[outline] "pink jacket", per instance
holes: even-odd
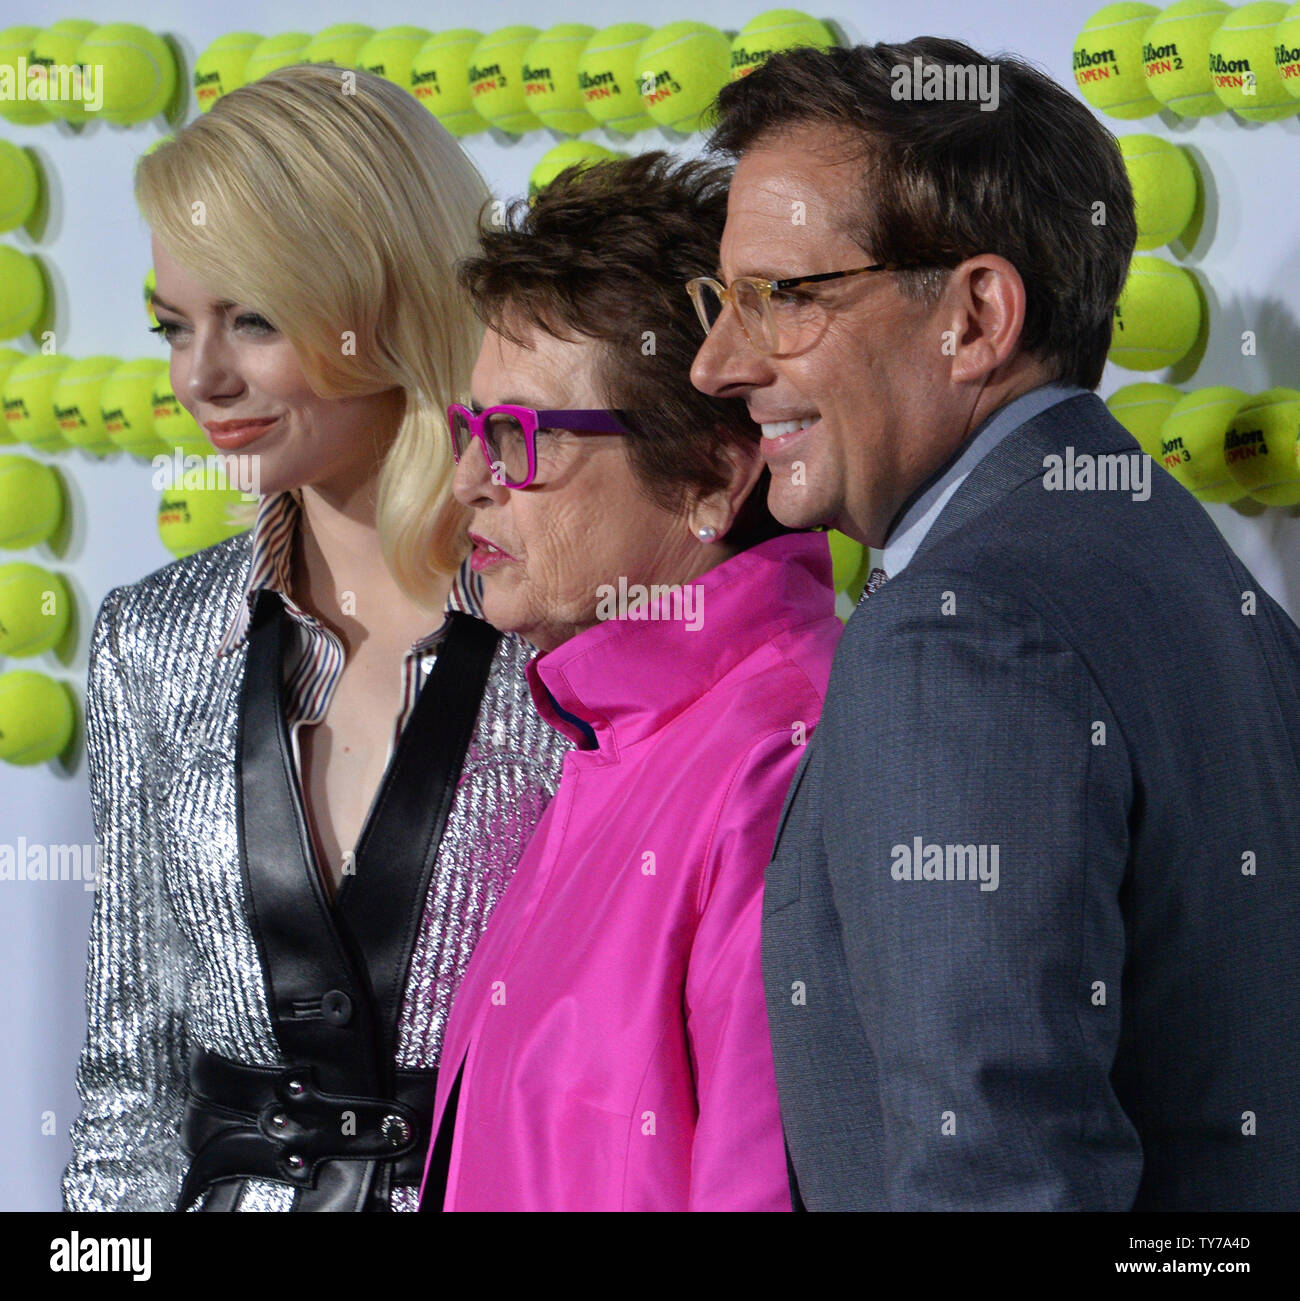
[[[433,1128],[436,1137],[458,1076],[443,1206],[450,1210],[789,1210],[790,1200],[760,968],[761,891],[781,809],[807,737],[819,717],[839,636],[826,536],[787,534],[729,558],[698,580],[703,626],[629,619],[601,623],[533,661],[527,669],[534,700],[546,720],[580,744],[565,757],[561,783],[472,957],[445,1031]],[[593,726],[597,745],[557,711],[556,705]]]

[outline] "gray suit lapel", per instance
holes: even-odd
[[[1043,411],[1010,433],[975,466],[938,516],[912,558],[917,558],[951,532],[961,527],[1030,478],[1044,474],[1043,457],[1052,452],[1060,452],[1066,440],[1062,436],[1062,426],[1066,427],[1076,443],[1096,444],[1098,431],[1097,414],[1114,423],[1100,398],[1090,392],[1073,397]],[[1126,432],[1116,425],[1119,434],[1127,439]]]

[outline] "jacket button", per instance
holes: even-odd
[[[321,1001],[322,1015],[327,1022],[336,1026],[344,1026],[350,1021],[352,1013],[352,1003],[350,999],[344,992],[337,990],[331,990],[322,996]]]
[[[394,1114],[384,1116],[380,1126],[381,1135],[390,1146],[397,1147],[409,1142],[412,1136],[412,1130],[410,1124],[404,1118]]]

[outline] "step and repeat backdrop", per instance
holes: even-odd
[[[916,0],[906,7],[856,0],[806,13],[719,0],[700,21],[681,6],[483,0],[472,9],[376,0],[353,9],[339,0],[149,4],[90,0],[64,19],[47,4],[0,2],[0,835],[0,1031],[9,1057],[0,1099],[0,1208],[53,1209],[77,1103],[72,1078],[83,1032],[85,944],[96,870],[84,751],[86,649],[96,610],[109,589],[231,534],[227,508],[239,491],[201,487],[191,471],[212,448],[171,390],[165,343],[151,333],[149,234],[131,198],[135,159],[239,85],[286,64],[306,61],[369,69],[403,86],[458,138],[499,198],[534,192],[567,165],[656,147],[691,156],[704,148],[704,113],[718,89],[784,47],[944,36],[1029,59],[1083,98],[1119,139],[1136,194],[1139,237],[1101,393],[1153,460],[1192,491],[1265,588],[1296,617],[1300,599],[1300,5],[1184,0],[1167,7],[980,0]],[[833,536],[836,583],[847,615],[872,559],[850,540]]]

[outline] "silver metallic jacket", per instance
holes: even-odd
[[[286,1066],[273,1033],[261,960],[246,917],[236,833],[235,745],[246,648],[221,658],[215,652],[244,594],[251,557],[247,532],[112,591],[104,601],[92,636],[87,705],[87,745],[91,798],[102,867],[90,935],[87,987],[88,1034],[76,1075],[84,1110],[72,1127],[73,1158],[62,1179],[65,1209],[174,1210],[188,1162],[179,1141],[190,1051],[198,1047],[250,1065]],[[539,718],[523,671],[537,649],[515,636],[501,637],[432,875],[405,991],[396,1060],[401,1069],[436,1066],[450,1004],[475,944],[556,787],[570,742]],[[239,1210],[288,1210],[295,1190],[268,1180],[253,1180],[239,1203]],[[417,1189],[397,1187],[391,1197],[393,1210],[415,1210]]]

